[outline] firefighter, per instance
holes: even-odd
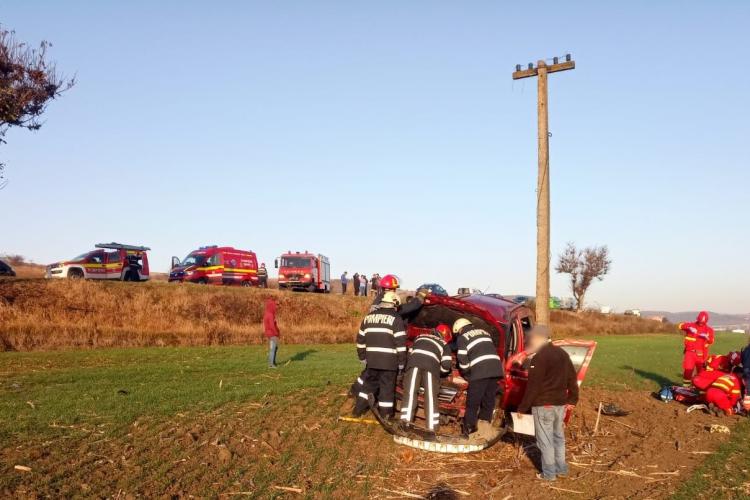
[[[739,377],[734,373],[728,373],[717,378],[706,391],[705,400],[709,406],[709,410],[717,416],[721,411],[726,415],[730,415],[734,414],[734,408],[740,399],[742,390],[742,385]]]
[[[457,336],[457,359],[461,373],[469,382],[466,407],[462,428],[464,435],[468,436],[478,430],[478,425],[482,427],[482,431],[489,432],[494,409],[498,382],[502,372],[502,364],[495,345],[489,333],[483,329],[475,327],[467,318],[459,318],[453,325],[453,334]]]
[[[707,312],[701,311],[698,315],[695,322],[689,323],[680,323],[678,328],[684,332],[683,384],[685,387],[689,387],[695,372],[699,373],[703,371],[708,354],[709,346],[714,342],[714,330],[707,324],[709,317]]]
[[[438,397],[440,386],[440,377],[450,373],[452,359],[450,346],[451,336],[451,328],[447,325],[441,324],[428,333],[423,333],[416,337],[409,354],[404,377],[404,400],[401,410],[401,424],[407,426],[411,424],[417,408],[419,390],[420,385],[424,391],[424,403],[426,426],[429,431],[437,432],[439,425],[439,418]]]
[[[257,272],[257,274],[259,281],[259,288],[269,288],[267,283],[268,279],[268,274],[265,263],[261,263],[261,265]]]
[[[400,301],[396,293],[392,291],[385,294],[378,308],[363,318],[357,338],[357,351],[359,359],[365,363],[366,367],[361,377],[362,381],[354,409],[354,416],[358,417],[365,413],[369,405],[368,398],[371,393],[378,402],[378,410],[383,417],[392,418],[394,414],[394,400],[396,381],[399,371],[403,370],[406,359],[406,334],[403,321],[396,309]]]
[[[699,390],[701,396],[704,397],[706,391],[718,378],[731,372],[733,368],[739,365],[741,360],[739,352],[731,352],[726,355],[712,355],[707,358],[705,370],[695,375],[692,380],[692,385]]]

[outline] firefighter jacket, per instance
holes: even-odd
[[[460,370],[469,381],[501,377],[502,371],[502,366],[500,358],[497,353],[497,349],[489,333],[482,329],[468,325],[460,331],[457,341],[457,358]]]
[[[684,333],[684,347],[686,352],[695,351],[705,351],[714,341],[714,329],[707,325],[691,322],[689,323],[682,323],[678,326]]]
[[[357,352],[360,360],[366,361],[368,369],[391,370],[395,371],[404,366],[406,359],[406,334],[403,321],[396,308],[388,304],[382,304],[374,311],[365,316],[361,324],[357,339]]]
[[[417,336],[409,353],[406,369],[417,368],[424,370],[438,377],[449,373],[451,368],[452,362],[451,349],[440,336],[428,333]]]
[[[715,380],[711,386],[711,387],[720,389],[731,397],[740,398],[742,386],[739,378],[733,374],[725,374]]]
[[[268,275],[267,270],[265,267],[259,267],[257,271],[257,276],[260,278],[267,278]]]

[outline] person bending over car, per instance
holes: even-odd
[[[529,333],[529,352],[531,353],[526,390],[518,409],[519,416],[531,410],[534,421],[537,446],[541,453],[541,474],[537,474],[537,478],[552,481],[558,476],[565,477],[569,473],[565,457],[565,445],[564,422],[566,407],[575,405],[578,401],[578,391],[577,374],[569,355],[561,348],[551,343],[549,327],[537,325],[533,327]]]
[[[373,395],[377,401],[379,413],[385,418],[392,418],[394,414],[394,400],[397,374],[403,369],[406,359],[406,334],[404,324],[396,309],[400,300],[394,291],[385,294],[378,308],[363,318],[357,338],[357,351],[359,359],[364,362],[366,367],[361,377],[362,382],[353,412],[354,417],[358,417],[365,413],[369,406],[369,396]]]
[[[410,426],[417,408],[419,389],[421,385],[424,391],[424,398],[425,418],[428,431],[437,432],[440,418],[438,402],[438,397],[441,383],[440,378],[450,373],[452,362],[451,349],[449,344],[451,340],[451,331],[448,325],[440,324],[435,329],[417,336],[409,354],[404,377],[404,400],[401,410],[401,425]]]
[[[490,335],[486,330],[475,327],[467,318],[460,318],[453,324],[453,332],[457,336],[457,359],[460,371],[469,382],[465,414],[462,426],[463,434],[468,437],[479,431],[479,437],[487,437],[491,432],[491,422],[495,405],[499,379],[502,372],[502,364],[495,345]]]

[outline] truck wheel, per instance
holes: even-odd
[[[71,279],[82,279],[84,278],[84,274],[82,270],[81,269],[73,268],[68,271],[68,278]]]
[[[201,285],[204,285],[208,284],[208,278],[199,278],[201,279],[197,280],[197,283]]]
[[[252,287],[252,282],[248,280],[244,280],[246,281],[242,281],[241,284],[242,287]]]

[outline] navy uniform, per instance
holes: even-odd
[[[439,412],[438,399],[441,375],[447,375],[450,371],[452,362],[451,349],[439,333],[435,332],[418,335],[413,344],[409,355],[404,378],[404,399],[401,410],[401,420],[404,425],[412,422],[416,411],[420,385],[424,391],[424,404],[426,425],[428,430],[435,432],[439,426]]]
[[[397,297],[394,292],[391,299],[395,302],[383,301],[376,310],[370,313],[363,319],[357,338],[357,352],[360,360],[366,362],[366,368],[360,377],[362,381],[354,409],[354,415],[359,416],[366,412],[368,405],[368,395],[373,394],[378,403],[378,409],[384,417],[392,417],[394,413],[394,400],[397,374],[399,370],[403,369],[406,359],[406,333],[404,323],[396,308]]]
[[[459,319],[454,325],[454,333],[458,334],[457,345],[457,359],[460,371],[469,383],[466,407],[463,425],[463,430],[466,435],[476,431],[478,419],[491,422],[494,409],[498,383],[502,373],[502,364],[497,352],[497,347],[487,331],[473,326],[467,319]]]

